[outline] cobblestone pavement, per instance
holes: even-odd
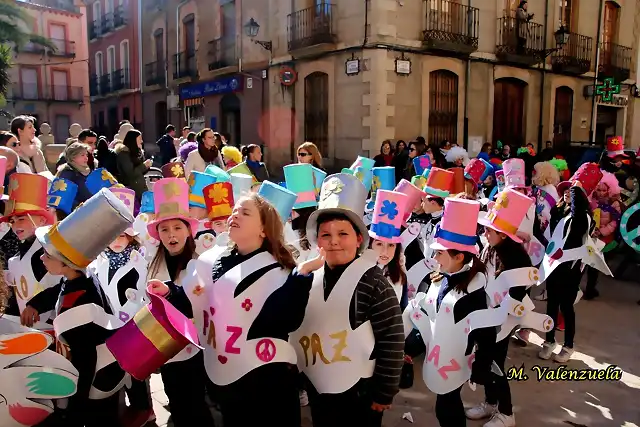
[[[571,369],[605,369],[610,365],[616,365],[624,372],[620,381],[610,382],[582,381],[537,381],[531,369],[534,365],[554,368],[561,365],[550,361],[542,361],[537,358],[537,353],[543,340],[539,335],[530,334],[532,343],[523,348],[511,345],[507,366],[524,366],[530,378],[526,381],[511,382],[511,388],[518,427],[564,426],[585,427],[621,426],[625,427],[640,426],[640,306],[636,303],[640,298],[640,285],[636,271],[635,282],[623,282],[600,276],[600,298],[592,301],[582,301],[576,306],[577,316],[576,351],[567,366]],[[384,427],[407,427],[412,424],[402,418],[402,414],[411,412],[415,427],[438,426],[434,412],[435,396],[428,391],[421,378],[420,364],[416,363],[416,375],[413,389],[401,391],[395,399],[393,407],[384,416]],[[154,375],[151,380],[151,388],[158,427],[171,427],[170,415],[166,408],[168,401],[159,375]],[[484,398],[482,386],[474,393],[466,385],[463,390],[463,399],[467,407]],[[309,408],[302,408],[303,427],[311,427]],[[220,415],[214,411],[217,427],[222,425]],[[477,427],[482,426],[484,422],[468,422],[468,426]],[[537,302],[540,311],[544,312],[544,303]],[[562,331],[556,337],[562,343]]]

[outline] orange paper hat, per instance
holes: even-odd
[[[451,191],[450,193],[453,195],[461,193],[465,191],[464,170],[462,167],[455,167],[447,169],[454,173]]]
[[[204,197],[208,218],[212,221],[225,219],[231,216],[234,204],[233,188],[231,182],[219,182],[208,185],[203,189]]]
[[[9,196],[5,203],[5,216],[0,218],[0,222],[8,221],[11,217],[21,215],[29,214],[44,217],[49,225],[53,224],[54,220],[52,213],[48,211],[47,200],[49,180],[45,177],[38,174],[24,173],[15,173],[10,176],[8,188]]]

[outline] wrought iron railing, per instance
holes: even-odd
[[[478,49],[479,23],[479,9],[475,7],[471,7],[451,0],[426,0],[427,9],[425,30],[423,32],[423,40],[427,42],[431,41],[448,43],[468,46]]]
[[[147,86],[160,85],[166,85],[165,65],[166,65],[164,60],[160,60],[145,64],[145,82]]]
[[[210,71],[235,65],[237,60],[235,37],[224,37],[213,40],[209,42],[209,61],[208,68]]]
[[[629,78],[630,72],[632,48],[623,46],[609,42],[605,42],[601,44],[599,66],[599,72],[605,75],[609,75],[615,77],[621,81]]]
[[[111,89],[113,93],[117,91],[131,88],[131,85],[129,69],[120,69],[115,71],[111,75]]]
[[[89,84],[90,92],[90,96],[100,96],[101,92],[100,91],[100,77],[94,74],[90,76]]]
[[[184,51],[173,55],[173,63],[174,69],[173,78],[177,79],[189,77],[194,77],[197,75],[196,60],[196,51],[195,50],[191,51]]]
[[[102,34],[104,34],[110,32],[114,30],[114,14],[110,12],[102,15]]]
[[[51,102],[83,102],[83,88],[66,85],[55,85],[40,87],[35,83],[31,84],[25,83],[20,84],[16,83],[12,85],[11,92],[8,98],[14,100],[44,101]]]
[[[540,56],[545,49],[544,42],[544,26],[531,21],[523,20],[512,17],[506,16],[497,19],[497,32],[496,55],[506,55],[504,54],[532,57],[541,60]]]
[[[126,25],[126,13],[125,9],[123,5],[118,5],[120,6],[115,7],[114,12],[114,17],[113,19],[115,29],[125,25]]]
[[[99,82],[100,95],[105,95],[111,92],[112,83],[111,79],[111,75],[112,74],[108,73],[101,76],[100,75]]]
[[[44,93],[40,89],[38,84],[18,83],[14,83],[11,87],[11,94],[6,98],[14,100],[45,100]]]
[[[593,38],[572,32],[569,35],[567,43],[554,52],[552,58],[552,67],[558,71],[567,71],[582,74],[587,72],[591,69],[591,64],[593,53],[592,48]]]
[[[288,50],[290,51],[326,43],[335,43],[336,39],[336,27],[335,22],[336,6],[329,3],[322,2],[311,7],[297,11],[288,15]]]
[[[45,48],[41,45],[40,45],[30,42],[27,43],[21,46],[16,46],[16,52],[21,53],[29,53],[40,54],[44,53]]]
[[[64,85],[53,85],[52,84],[49,101],[66,102],[82,102],[84,96],[83,91],[83,87],[79,87]]]
[[[102,32],[102,29],[101,22],[97,20],[95,20],[88,23],[88,30],[89,40],[93,40],[96,39],[101,36]]]

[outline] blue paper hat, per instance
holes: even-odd
[[[485,171],[481,177],[481,182],[482,182],[490,175],[494,175],[495,171],[493,165],[487,161],[483,159],[479,159],[485,164],[486,167]]]
[[[47,199],[47,204],[49,207],[53,207],[62,211],[67,214],[71,213],[73,209],[73,205],[79,187],[71,181],[63,178],[55,178],[51,184]]]
[[[99,192],[102,188],[109,188],[119,183],[112,174],[104,168],[98,168],[91,172],[86,178],[86,186],[91,194],[95,194]]]
[[[360,156],[359,155],[355,162],[351,165],[350,169],[355,171],[358,168],[362,168],[366,170],[370,170],[374,168],[375,162],[374,160],[366,157]]]
[[[355,168],[354,173],[355,177],[359,179],[363,184],[368,194],[371,189],[373,181],[373,173],[372,169],[366,169],[361,166]]]
[[[278,182],[278,185],[284,188],[287,188],[286,181],[280,181],[282,182]]]
[[[147,191],[142,194],[142,195],[140,208],[139,213],[155,213],[154,200],[154,196],[152,191]]]
[[[297,195],[297,199],[293,209],[300,209],[308,207],[314,207],[318,205],[314,181],[313,168],[311,164],[298,163],[288,165],[283,168],[286,182],[286,188]]]
[[[230,180],[232,184],[234,201],[236,202],[242,197],[246,194],[250,192],[253,184],[253,176],[237,173],[232,173]]]
[[[328,174],[324,171],[316,167],[312,167],[313,171],[314,184],[315,186],[316,191],[317,199],[319,199],[320,192],[321,190],[322,184],[327,175]]]
[[[372,192],[382,189],[383,190],[391,191],[395,188],[396,184],[395,179],[395,167],[389,166],[383,167],[374,167],[372,170],[373,175]]]
[[[206,208],[204,197],[204,188],[209,185],[217,182],[218,177],[208,174],[195,171],[192,171],[188,178],[189,190],[189,206]]]
[[[225,171],[219,167],[215,165],[210,165],[206,168],[204,173],[212,176],[216,177],[216,181],[214,182],[229,182],[231,179],[230,174]]]
[[[296,194],[270,181],[264,181],[261,185],[258,194],[273,205],[278,212],[283,223],[288,219],[295,204],[298,197]]]
[[[425,154],[425,155],[418,156],[413,159],[413,164],[417,175],[423,175],[424,171],[430,169],[432,165],[431,164],[430,158],[429,156]]]

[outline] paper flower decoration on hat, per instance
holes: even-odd
[[[380,216],[386,216],[390,219],[388,220],[393,220],[398,214],[397,204],[394,202],[387,200],[385,200],[381,209],[381,213]]]
[[[171,199],[180,195],[180,189],[177,183],[173,182],[170,182],[168,183],[162,187],[163,192],[166,199]]]
[[[228,189],[221,185],[214,185],[212,189],[209,190],[208,194],[211,199],[216,203],[220,203],[228,201],[229,194]]]
[[[374,174],[372,181],[372,186],[371,190],[373,194],[374,193],[381,187],[381,181],[379,176],[375,175]]]
[[[498,197],[497,196],[496,203],[493,209],[497,211],[503,208],[507,208],[508,206],[508,197],[506,193],[502,191]]]
[[[63,180],[58,180],[54,182],[53,187],[53,191],[62,191],[60,192],[66,191],[67,187],[67,185],[65,181]]]
[[[344,183],[337,178],[333,178],[324,184],[323,201],[327,200],[332,195],[340,193],[344,187]]]

